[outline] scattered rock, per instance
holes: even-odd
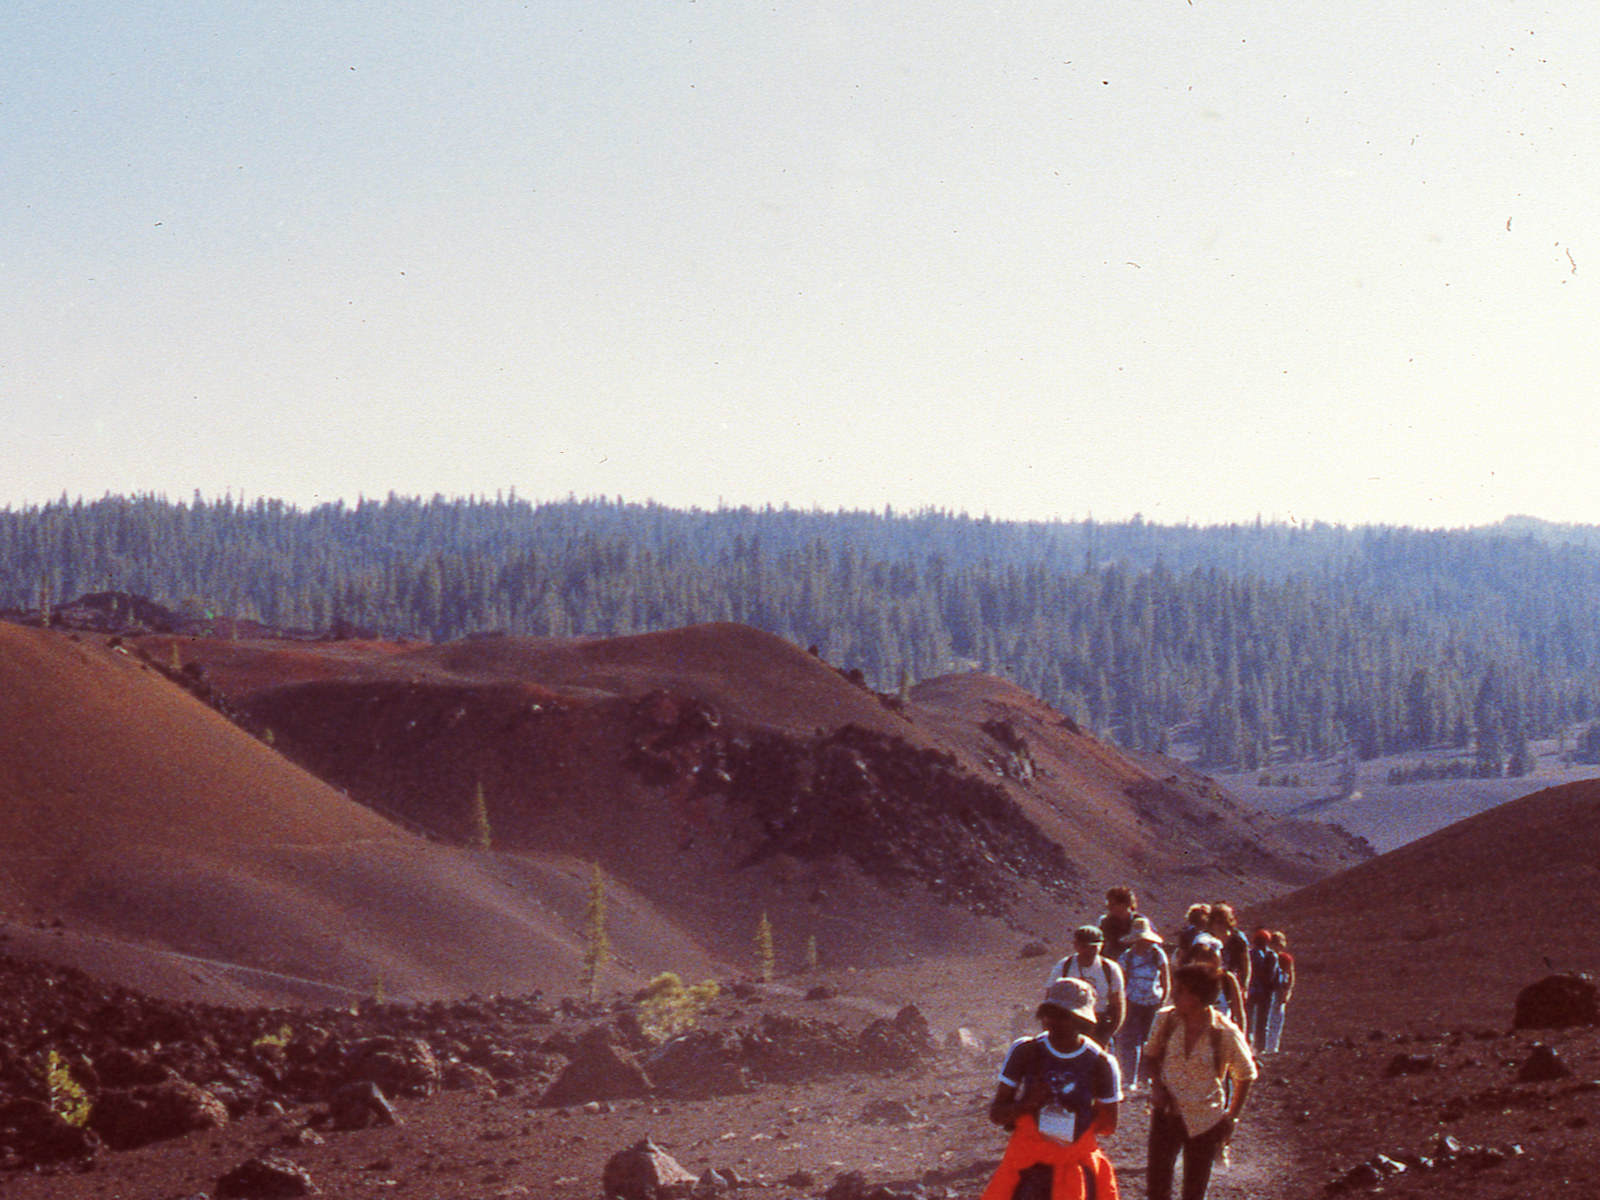
[[[400,1123],[400,1118],[379,1086],[369,1080],[345,1084],[328,1099],[328,1113],[331,1125],[335,1130],[346,1131],[379,1126],[391,1126]]]
[[[1048,951],[1045,945],[1038,941],[1030,941],[1023,944],[1019,951],[1018,958],[1023,959],[1037,958],[1047,955]]]
[[[496,1077],[484,1068],[453,1060],[442,1068],[441,1085],[445,1090],[462,1090],[478,1092],[495,1092],[497,1088]]]
[[[647,1136],[628,1149],[616,1153],[606,1162],[602,1177],[602,1192],[605,1197],[620,1200],[667,1200],[671,1197],[689,1196],[698,1180]]]
[[[835,1181],[824,1194],[825,1200],[865,1200],[868,1190],[868,1185],[864,1175],[859,1171],[849,1171],[838,1176]]]
[[[947,1050],[972,1058],[985,1060],[989,1058],[990,1052],[981,1039],[973,1030],[967,1027],[958,1027],[947,1036],[945,1045]]]
[[[892,1020],[880,1019],[868,1025],[858,1038],[858,1047],[868,1066],[880,1069],[903,1069],[933,1056],[937,1049],[926,1019],[915,1005],[907,1005],[900,1010]]]
[[[94,1064],[100,1086],[111,1089],[153,1085],[169,1081],[177,1077],[170,1067],[154,1061],[148,1053],[123,1046],[111,1046],[95,1056]]]
[[[902,1101],[898,1100],[879,1099],[868,1103],[864,1108],[859,1119],[862,1123],[904,1126],[915,1122],[919,1119],[918,1114]]]
[[[1391,1078],[1406,1075],[1416,1074],[1432,1070],[1436,1067],[1436,1059],[1433,1055],[1419,1054],[1397,1053],[1389,1060],[1383,1075]]]
[[[216,1189],[219,1200],[285,1200],[315,1194],[318,1190],[307,1172],[292,1161],[276,1156],[265,1155],[246,1161],[219,1178]]]
[[[0,1105],[0,1141],[23,1161],[32,1164],[47,1164],[68,1162],[89,1163],[95,1159],[102,1145],[101,1139],[94,1131],[70,1124],[42,1100],[16,1099]]]
[[[386,1094],[423,1097],[435,1094],[442,1085],[442,1071],[429,1043],[418,1038],[376,1037],[362,1040],[350,1048],[350,1064],[345,1076],[347,1082],[371,1082]]]
[[[170,1080],[164,1083],[128,1089],[103,1091],[94,1101],[88,1125],[113,1150],[131,1149],[201,1130],[221,1128],[228,1123],[229,1115],[225,1105],[211,1093],[185,1080]]]
[[[1519,1069],[1517,1077],[1520,1082],[1547,1082],[1572,1076],[1573,1072],[1553,1047],[1540,1043],[1535,1043],[1531,1049],[1530,1053]]]
[[[672,1039],[646,1056],[643,1067],[649,1079],[661,1090],[681,1097],[695,1099],[748,1092],[750,1088],[749,1071],[739,1059],[741,1049],[737,1039],[729,1035],[708,1030],[695,1030]]]
[[[1600,991],[1592,977],[1586,974],[1561,974],[1548,976],[1522,989],[1515,999],[1514,1028],[1556,1028],[1600,1024]]]
[[[1337,1182],[1337,1186],[1329,1190],[1342,1190],[1346,1188],[1371,1186],[1382,1182],[1383,1176],[1376,1166],[1369,1162],[1363,1162],[1349,1169]]]
[[[1389,1156],[1380,1154],[1374,1157],[1372,1164],[1383,1177],[1390,1177],[1405,1173],[1408,1168],[1405,1163]]]
[[[653,1090],[652,1080],[638,1061],[632,1054],[604,1038],[592,1037],[583,1040],[577,1049],[577,1056],[560,1072],[538,1102],[543,1108],[584,1104],[592,1101],[644,1097]]]

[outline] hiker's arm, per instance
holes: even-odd
[[[1096,1102],[1093,1107],[1094,1114],[1090,1130],[1098,1137],[1110,1137],[1115,1135],[1118,1125],[1119,1103]]]
[[[998,1087],[989,1109],[989,1118],[994,1124],[1009,1128],[1013,1127],[1018,1117],[1025,1114],[1036,1117],[1048,1099],[1048,1088],[1042,1078],[1035,1077],[1029,1080],[1019,1096],[1009,1084],[1001,1083]]]
[[[1157,1053],[1151,1053],[1148,1043],[1141,1057],[1136,1076],[1148,1084],[1152,1102],[1158,1107],[1165,1107],[1170,1101],[1170,1094],[1161,1079],[1161,1069],[1165,1052],[1164,1045]]]
[[[1235,1077],[1233,1081],[1233,1092],[1232,1099],[1225,1114],[1225,1119],[1230,1122],[1229,1137],[1237,1125],[1246,1103],[1247,1098],[1251,1089],[1252,1080]]]

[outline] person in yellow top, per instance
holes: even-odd
[[[1218,968],[1193,962],[1172,972],[1172,1006],[1159,1012],[1143,1050],[1139,1073],[1150,1081],[1152,1106],[1147,1162],[1148,1200],[1171,1200],[1177,1157],[1183,1155],[1182,1200],[1205,1200],[1214,1161],[1230,1140],[1258,1072],[1243,1032],[1213,1007],[1222,989]]]

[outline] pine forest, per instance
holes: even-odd
[[[593,498],[534,504],[511,495],[491,499],[389,498],[300,508],[280,502],[109,496],[0,510],[0,606],[19,616],[93,592],[133,592],[195,617],[236,618],[311,634],[362,634],[442,640],[474,635],[623,635],[703,622],[738,621],[775,633],[888,690],[948,672],[979,669],[1004,675],[1101,735],[1137,750],[1188,746],[1203,766],[1255,766],[1352,752],[1366,758],[1407,749],[1473,746],[1479,773],[1518,772],[1530,739],[1549,738],[1600,717],[1600,528],[1511,519],[1493,527],[1448,531],[1263,523],[1202,527],[1131,522],[1009,522],[939,511],[832,512],[771,507],[698,510]]]

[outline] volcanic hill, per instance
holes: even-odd
[[[402,828],[315,778],[110,640],[0,623],[0,815],[7,832],[0,846],[1,914],[14,947],[81,964],[112,978],[173,994],[228,999],[263,997],[327,1000],[379,991],[430,996],[511,987],[570,986],[580,946],[570,924],[554,918],[551,908],[582,912],[583,873],[579,865],[505,861],[434,842]],[[697,948],[637,904],[613,931],[621,953],[669,948],[692,966],[707,965]]]
[[[889,697],[778,637],[725,623],[615,639],[476,638],[440,645],[141,637],[138,648],[228,707],[287,758],[375,810],[439,839],[470,843],[478,829],[479,795],[495,849],[511,864],[532,855],[591,861],[653,904],[715,957],[748,965],[753,929],[766,912],[778,934],[780,966],[798,967],[809,943],[825,961],[865,965],[1014,943],[1019,932],[1060,936],[1063,911],[1095,911],[1104,886],[1136,879],[1150,897],[1224,894],[1252,901],[1362,860],[1368,849],[1327,826],[1250,815],[1213,783],[1166,761],[1140,762],[1091,737],[1033,697],[991,675],[948,676]]]
[[[1437,1029],[1504,1021],[1514,989],[1550,971],[1600,971],[1600,952],[1595,943],[1596,914],[1600,914],[1600,780],[1586,780],[1555,787],[1505,803],[1262,906],[1250,916],[1261,923],[1296,931],[1296,951],[1304,954],[1317,985],[1307,990],[1307,1004],[1325,1024],[1413,1021],[1423,1017]]]

